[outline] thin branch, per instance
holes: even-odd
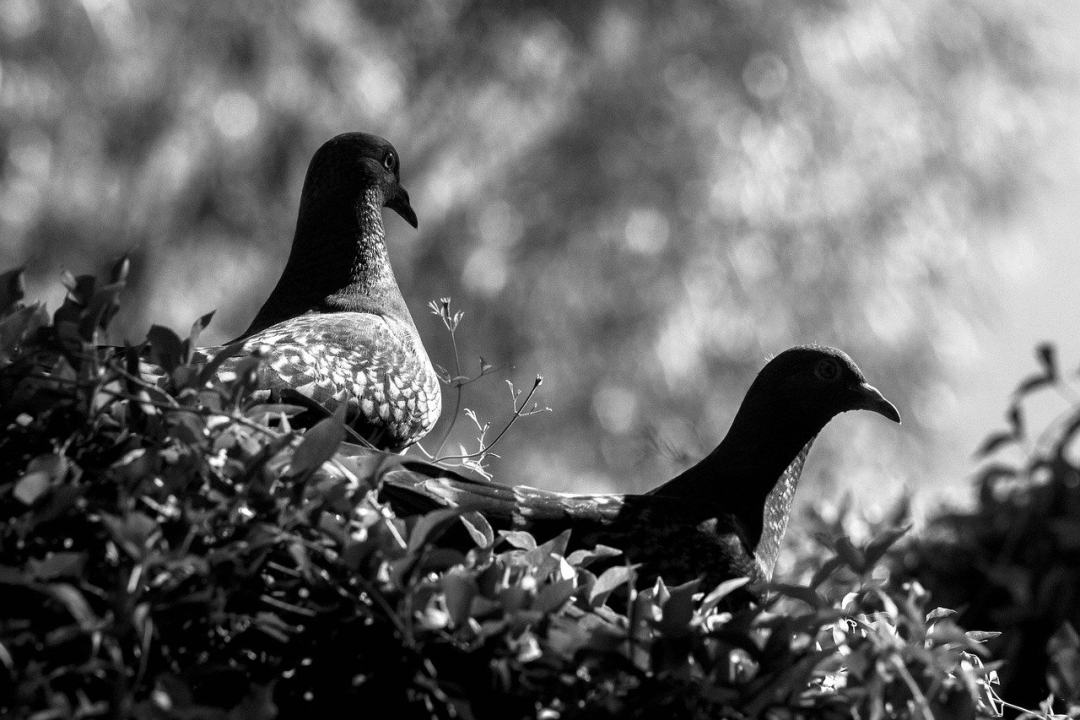
[[[435,450],[435,455],[439,454],[447,441],[456,422],[463,398],[463,383],[458,382],[454,384],[456,388],[454,409],[450,417],[451,419],[444,432]],[[455,377],[461,377],[460,357],[456,340],[456,326],[452,327],[447,323],[452,346],[455,366]]]
[[[894,667],[899,675],[907,686],[918,709],[921,715],[924,720],[933,720],[934,716],[927,699],[900,657],[892,657]]]
[[[483,456],[489,453],[490,451],[511,428],[518,418],[524,415],[530,415],[537,411],[531,411],[526,414],[525,409],[532,397],[542,383],[542,376],[538,375],[533,385],[523,401],[520,407],[517,406],[516,397],[514,403],[515,409],[513,414],[505,426],[490,444],[473,453],[462,455],[455,455],[439,457],[436,461],[441,462],[448,460],[461,460],[472,459]]]

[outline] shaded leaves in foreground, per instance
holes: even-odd
[[[940,513],[901,554],[905,572],[919,578],[941,602],[960,608],[962,623],[1001,630],[1001,635],[989,644],[1002,661],[1002,696],[1027,708],[1042,706],[1045,711],[1080,715],[1080,647],[1075,629],[1080,628],[1080,456],[1077,452],[1080,428],[1080,397],[1074,388],[1077,375],[1060,372],[1054,346],[1042,344],[1035,351],[1040,370],[1020,382],[1006,412],[1007,429],[989,436],[977,453],[984,462],[975,478],[977,502],[973,510]],[[1025,411],[1034,394],[1058,393],[1064,408],[1037,436],[1030,435]]]
[[[4,276],[6,306],[0,312],[0,422],[0,478],[0,716],[43,718],[237,718],[352,717],[368,708],[391,707],[399,717],[469,718],[798,717],[989,717],[999,710],[980,634],[967,633],[916,583],[892,582],[878,562],[901,533],[886,533],[864,547],[838,539],[810,586],[777,586],[768,607],[726,611],[724,600],[743,580],[711,588],[657,585],[635,593],[632,566],[614,566],[597,575],[589,568],[618,550],[604,547],[566,554],[568,535],[539,539],[522,532],[494,533],[481,516],[449,509],[402,520],[375,501],[380,477],[399,466],[400,458],[341,442],[340,419],[330,418],[301,434],[289,426],[298,408],[250,401],[251,377],[243,364],[229,378],[214,378],[215,359],[194,358],[191,350],[208,317],[196,322],[189,339],[157,328],[145,348],[99,350],[99,334],[116,309],[122,267],[104,286],[87,277],[71,278],[69,299],[51,320],[40,307],[23,304],[18,284]],[[138,371],[142,357],[158,358],[167,377],[148,378]],[[442,538],[463,526],[475,546],[465,552]]]

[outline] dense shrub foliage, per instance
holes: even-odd
[[[108,283],[68,276],[68,301],[50,318],[40,306],[22,304],[18,273],[0,277],[0,390],[3,394],[0,495],[0,716],[39,718],[281,718],[354,716],[388,704],[401,717],[517,718],[988,717],[1001,711],[983,642],[993,633],[965,632],[918,582],[902,580],[882,560],[904,531],[891,529],[860,548],[843,536],[829,539],[814,576],[804,586],[775,585],[766,606],[727,610],[724,601],[741,579],[714,588],[656,586],[635,592],[630,565],[592,573],[592,561],[619,551],[608,547],[566,554],[567,535],[540,539],[521,532],[494,533],[483,520],[448,509],[413,518],[396,518],[376,500],[380,478],[400,467],[400,457],[349,444],[341,417],[328,417],[301,433],[289,427],[298,406],[259,404],[250,398],[258,355],[245,359],[226,378],[215,375],[229,349],[210,359],[193,349],[209,317],[198,320],[186,340],[154,327],[145,349],[96,350],[99,332],[114,314],[127,269],[121,262]],[[466,552],[442,541],[445,532],[464,525],[475,546]],[[162,368],[158,378],[139,371],[144,358]]]
[[[986,460],[976,476],[977,503],[974,511],[941,513],[901,555],[907,572],[921,579],[940,601],[962,610],[962,621],[1003,631],[991,646],[1003,662],[1003,696],[1029,708],[1044,702],[1046,708],[1080,717],[1080,644],[1076,631],[1080,626],[1080,456],[1077,452],[1080,427],[1080,400],[1072,386],[1070,374],[1060,372],[1053,346],[1043,345],[1037,351],[1041,371],[1021,382],[1006,414],[1009,429],[990,435],[978,453]],[[1055,392],[1061,395],[1067,408],[1040,433],[1032,434],[1027,427],[1025,405],[1032,394]],[[1053,693],[1057,704],[1046,699]]]

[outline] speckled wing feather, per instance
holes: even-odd
[[[441,396],[436,375],[413,327],[389,317],[368,313],[340,312],[303,315],[270,327],[246,339],[244,349],[249,352],[261,347],[267,350],[267,359],[260,369],[258,397],[269,397],[275,390],[290,389],[333,411],[341,401],[347,403],[347,418],[354,429],[378,446],[396,449],[406,446],[428,432],[438,418],[441,408]],[[222,370],[232,370],[239,358],[224,363]]]

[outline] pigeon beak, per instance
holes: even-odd
[[[897,423],[901,423],[901,418],[897,409],[878,389],[866,382],[862,382],[850,388],[854,396],[849,409],[859,409],[873,411]]]
[[[415,228],[418,228],[418,221],[415,213],[410,204],[409,196],[406,190],[398,184],[397,189],[393,196],[386,202],[386,207],[392,209],[408,223]]]

